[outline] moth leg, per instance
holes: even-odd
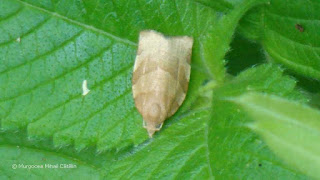
[[[159,131],[162,127],[163,123],[159,124],[154,128],[155,131]],[[143,122],[143,127],[147,129],[148,129],[147,123],[144,121]]]
[[[147,128],[147,125],[145,121],[143,119],[143,128]]]
[[[155,129],[157,131],[159,131],[162,127],[163,123],[162,123],[158,125],[157,125]]]

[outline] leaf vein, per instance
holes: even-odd
[[[25,8],[23,7],[18,8],[16,11],[12,12],[14,13],[9,14],[6,16],[0,19],[0,22],[2,22],[16,16],[17,15]]]
[[[34,119],[32,122],[33,123],[41,119],[47,115],[48,114],[59,108],[64,105],[70,102],[75,99],[82,97],[82,94],[77,94],[79,95],[76,95],[72,97],[71,97],[66,101],[59,104],[48,110],[41,115]],[[113,79],[125,72],[129,69],[131,69],[132,66],[131,65],[119,71],[119,73],[109,77],[103,80],[97,84],[93,86],[92,86],[91,90],[93,90],[99,87],[104,84],[104,83]]]
[[[21,34],[19,38],[21,38],[30,34],[34,32],[44,25],[45,23],[46,25],[46,21],[47,23],[50,18],[51,20],[51,17],[50,17],[46,19],[45,19],[42,21],[38,23],[33,27],[31,28],[23,34]],[[16,42],[16,38],[14,38],[7,41],[3,42],[0,43],[0,47],[7,45],[13,42]],[[0,73],[2,73],[1,71]]]
[[[55,12],[50,11],[40,7],[35,6],[26,2],[24,2],[20,0],[14,0],[26,6],[36,9],[40,11],[51,15],[64,20],[68,22],[79,26],[84,28],[85,29],[93,31],[97,33],[105,35],[113,39],[130,45],[134,46],[138,45],[136,43],[130,40],[119,37],[116,36],[112,34],[101,29],[99,29],[93,26],[87,25],[81,22],[74,20],[62,15]]]
[[[56,132],[55,132],[53,136],[54,136],[58,133],[68,129],[72,128],[72,127],[84,122],[87,122],[92,118],[98,114],[102,111],[109,107],[111,105],[115,103],[119,100],[124,96],[130,92],[131,92],[131,89],[129,89],[122,94],[116,98],[111,101],[105,103],[102,108],[92,113],[87,117],[78,121],[75,122],[71,124],[68,124],[68,126],[60,129]]]
[[[1,75],[8,72],[18,68],[32,63],[36,61],[41,60],[41,58],[50,54],[51,54],[56,51],[60,49],[60,48],[65,46],[70,42],[74,40],[78,37],[84,32],[82,31],[77,32],[74,36],[73,36],[69,39],[68,39],[60,44],[59,47],[56,47],[52,49],[49,51],[45,52],[45,53],[38,56],[28,61],[25,61],[25,62],[13,67],[10,67],[10,68],[0,72],[0,76]]]

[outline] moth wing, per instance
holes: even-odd
[[[175,97],[172,102],[170,110],[168,113],[168,117],[172,116],[178,109],[181,105],[185,99],[188,88],[190,77],[191,65],[190,67],[191,59],[192,47],[193,43],[193,39],[189,37],[185,36],[183,37],[176,37],[172,39],[172,40],[174,44],[173,46],[177,47],[175,52],[176,56],[176,60],[179,62],[177,67],[176,69],[177,73],[175,88]]]
[[[150,93],[150,84],[156,85],[156,82],[152,82],[154,78],[149,80],[149,78],[158,69],[159,63],[156,59],[157,55],[161,49],[159,51],[159,43],[162,48],[168,48],[160,44],[165,44],[166,40],[162,34],[156,32],[151,30],[150,30],[140,32],[139,40],[139,44],[137,54],[135,61],[133,74],[132,78],[132,82],[133,96],[135,100],[135,104],[139,112],[143,115],[143,108],[145,107],[145,103],[153,97],[152,94],[153,92]]]

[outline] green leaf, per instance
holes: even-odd
[[[302,94],[294,89],[296,82],[288,76],[283,75],[283,71],[278,66],[267,64],[248,69],[229,82],[214,90],[213,96],[211,120],[209,123],[208,139],[209,145],[209,157],[211,165],[211,169],[217,179],[307,179],[304,175],[288,167],[268,149],[267,145],[253,132],[248,129],[247,125],[252,119],[242,110],[240,106],[229,100],[231,98],[237,97],[242,94],[249,92],[262,92],[270,94],[274,94],[291,99],[304,102],[306,101]]]
[[[2,47],[0,51],[1,56],[0,73],[0,105],[1,129],[5,131],[12,131],[27,128],[29,136],[34,138],[53,137],[54,144],[58,147],[74,144],[79,151],[87,146],[97,145],[99,151],[111,148],[119,148],[124,147],[132,143],[139,144],[147,138],[141,125],[141,117],[135,110],[131,92],[131,71],[134,59],[138,32],[143,29],[151,28],[170,35],[189,35],[194,37],[196,41],[192,59],[192,72],[188,96],[183,109],[187,108],[196,97],[196,93],[204,78],[203,70],[207,62],[203,62],[202,54],[199,44],[201,37],[207,34],[213,24],[217,24],[218,19],[214,10],[197,3],[181,1],[169,1],[165,2],[155,1],[151,3],[127,1],[120,1],[116,3],[109,1],[102,2],[92,1],[41,1],[1,0],[1,24],[0,43]],[[228,38],[223,47],[227,47],[239,18],[250,6],[255,4],[254,1],[244,1],[246,6],[239,8],[228,16],[224,16],[220,23],[227,23],[228,31],[224,32],[222,24],[219,25],[220,35]],[[86,79],[91,93],[82,97],[81,83]],[[218,72],[216,78],[221,80],[224,76],[224,66],[217,66],[213,72]],[[222,62],[223,52],[218,51],[215,59]],[[208,49],[206,45],[200,46]],[[103,15],[103,12],[111,12]]]
[[[307,178],[293,169],[288,168],[276,157],[270,152],[265,144],[253,133],[248,130],[245,126],[242,127],[238,124],[244,122],[246,117],[244,112],[238,112],[239,108],[229,101],[225,101],[223,97],[228,97],[249,91],[263,91],[276,94],[278,93],[290,98],[305,101],[302,95],[298,92],[294,91],[295,81],[289,77],[282,75],[282,71],[279,67],[271,65],[263,65],[244,72],[234,79],[214,91],[213,106],[212,113],[208,112],[208,108],[203,107],[196,110],[192,110],[184,115],[179,121],[173,120],[172,124],[167,125],[161,134],[138,146],[120,156],[116,157],[114,161],[107,162],[105,172],[110,172],[105,176],[109,179],[130,179],[134,178],[159,179],[208,179],[212,178],[243,179],[252,179],[256,178],[263,179],[277,178],[292,179]],[[279,82],[283,83],[287,86],[278,86]],[[207,84],[215,88],[216,84]],[[258,166],[261,162],[262,167]],[[194,105],[191,107],[198,107]]]
[[[106,175],[107,179],[141,179],[139,178],[148,179],[213,179],[213,176],[211,172],[208,156],[207,136],[208,108],[195,111],[191,111],[183,115],[183,118],[168,127],[157,137],[146,142],[135,148],[131,151],[119,157],[114,161],[109,162],[105,165],[107,174]]]
[[[320,111],[311,108],[279,97],[260,94],[250,93],[251,94],[246,94],[234,99],[238,103],[254,118],[255,122],[248,125],[251,128],[259,133],[274,152],[282,158],[289,164],[300,170],[304,173],[314,178],[319,179],[320,175]]]
[[[206,143],[208,106],[209,102],[203,97],[198,97],[200,87],[209,74],[214,74],[214,80],[223,80],[225,75],[223,57],[226,52],[239,19],[251,6],[255,5],[257,1],[248,0],[240,1],[234,9],[224,14],[198,2],[181,0],[171,1],[154,0],[150,1],[132,1],[90,0],[86,1],[70,0],[53,1],[49,0],[0,0],[0,112],[1,136],[12,137],[26,137],[26,142],[17,142],[15,138],[0,138],[1,147],[19,147],[28,153],[35,151],[33,156],[26,163],[37,162],[41,154],[50,154],[60,161],[59,157],[72,159],[79,167],[83,162],[88,164],[88,170],[83,173],[90,173],[90,169],[96,173],[103,169],[103,175],[109,177],[118,175],[113,170],[121,166],[121,162],[135,164],[130,161],[120,160],[127,158],[134,159],[141,154],[137,152],[145,146],[154,152],[147,152],[151,158],[156,158],[157,150],[164,155],[176,146],[167,144],[173,135],[177,136],[174,141],[181,145],[177,154],[194,154],[202,156],[198,166],[193,166],[198,160],[198,156],[184,157],[191,165],[171,159],[176,168],[167,169],[166,173],[174,172],[179,176],[184,176],[188,169],[195,169],[188,172],[195,177],[212,177],[207,157],[203,152],[207,151]],[[131,90],[131,74],[136,51],[139,31],[152,28],[167,35],[191,35],[195,40],[192,59],[192,70],[188,94],[186,100],[178,113],[168,120],[161,131],[152,140],[148,139],[146,131],[142,127],[142,120],[134,106]],[[10,162],[1,163],[1,173],[11,177],[15,172],[10,169]],[[84,80],[87,80],[90,92],[83,97],[81,87]],[[205,39],[214,35],[220,36],[219,42]],[[212,50],[219,45],[223,45],[212,54]],[[210,60],[212,57],[217,64],[216,68]],[[52,173],[45,170],[45,175],[51,177]],[[189,150],[185,143],[192,143]],[[159,147],[158,150],[147,145]],[[155,166],[163,167],[162,163]],[[150,170],[148,176],[153,175]],[[21,169],[21,174],[26,172]],[[168,147],[167,151],[161,151]],[[184,137],[188,137],[184,142]]]
[[[248,0],[238,4],[238,8],[236,8],[227,15],[229,16],[222,16],[218,24],[213,24],[209,27],[208,32],[205,37],[200,37],[204,39],[200,42],[200,49],[202,53],[202,58],[206,63],[206,67],[209,71],[208,75],[214,80],[220,83],[224,81],[226,76],[225,61],[223,59],[225,55],[229,50],[229,46],[231,42],[234,32],[237,26],[238,22],[243,15],[247,11],[254,6],[265,3],[266,1]]]
[[[229,10],[234,8],[234,7],[233,3],[237,4],[239,2],[234,1],[218,0],[213,1],[211,0],[194,0],[197,2],[206,6],[208,6],[216,10],[223,12],[228,12]]]
[[[283,64],[294,72],[320,80],[320,74],[319,38],[320,28],[319,20],[320,14],[318,10],[320,7],[320,1],[315,1],[293,0],[289,1],[275,0],[271,0],[269,4],[257,9],[252,9],[250,13],[241,21],[240,31],[245,35],[250,38],[258,39],[263,45],[271,59],[275,61]],[[296,28],[300,25],[302,29]]]
[[[226,122],[241,123],[249,119],[242,111],[237,118],[238,106],[224,99],[227,97],[233,97],[249,91],[261,91],[304,102],[306,100],[300,92],[294,90],[295,80],[283,75],[281,69],[272,65],[265,65],[250,69],[228,82],[224,58],[239,20],[244,13],[254,6],[266,2],[255,0],[220,1],[194,0],[139,0],[135,1],[123,0],[114,1],[110,0],[0,0],[0,149],[3,160],[0,164],[0,173],[5,178],[24,178],[23,174],[30,175],[29,179],[69,177],[89,178],[126,179],[211,179],[215,178],[248,179],[271,177],[287,179],[306,178],[301,174],[286,166],[268,150],[256,135],[243,128],[240,132],[232,130],[232,126],[224,126]],[[162,130],[150,140],[142,126],[142,120],[134,106],[131,90],[131,75],[136,51],[139,32],[145,29],[153,29],[170,36],[186,35],[194,37],[195,41],[192,58],[192,69],[188,95],[182,106],[174,116],[166,121]],[[11,170],[12,163],[41,163],[45,155],[50,163],[58,163],[65,162],[77,165],[78,169],[60,170],[56,173],[51,170],[37,171],[32,168],[32,174],[24,169]],[[244,157],[242,153],[230,153],[230,147],[237,149],[243,142],[250,153]],[[81,87],[84,80],[88,81],[89,94],[83,96]],[[266,156],[261,168],[254,165]],[[256,150],[261,150],[257,156],[250,156]],[[248,137],[256,141],[247,141]]]
[[[147,135],[142,127],[141,117],[135,109],[131,92],[131,76],[136,48],[136,41],[140,30],[150,28],[155,29],[169,35],[188,35],[196,37],[200,36],[206,31],[208,24],[216,21],[213,10],[198,4],[182,1],[175,2],[171,1],[166,2],[154,1],[150,3],[145,2],[121,1],[114,3],[110,1],[99,2],[95,1],[37,1],[1,0],[1,15],[0,52],[1,56],[0,71],[0,105],[1,129],[5,131],[12,131],[27,128],[29,137],[38,138],[53,138],[54,144],[58,147],[74,144],[76,148],[80,150],[88,146],[96,146],[99,151],[114,148],[119,149],[133,143],[138,144],[147,139]],[[193,67],[188,97],[185,103],[185,108],[191,102],[204,78],[202,71],[203,65],[199,57],[199,50],[195,46],[193,58]],[[83,97],[81,87],[83,80],[87,80],[90,93]],[[198,21],[198,16],[209,17],[202,21]],[[180,13],[184,14],[183,19],[178,18]],[[164,22],[160,24],[156,22]]]

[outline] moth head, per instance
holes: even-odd
[[[157,124],[150,122],[152,123],[148,123],[145,121],[143,121],[143,127],[147,129],[149,137],[152,138],[153,134],[157,131],[159,131],[162,127],[163,123],[159,124]]]

